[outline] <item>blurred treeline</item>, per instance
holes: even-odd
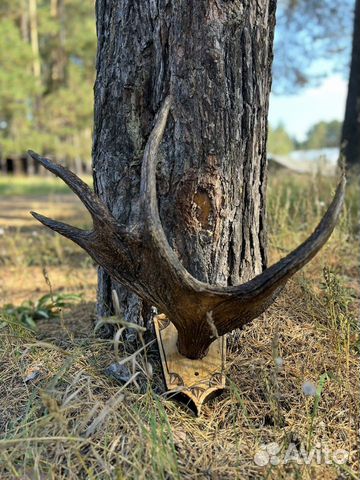
[[[94,0],[0,0],[0,159],[19,158],[30,148],[42,154],[51,155],[78,171],[82,163],[91,161],[91,132],[93,109],[92,91],[95,74],[95,60],[96,42]],[[291,91],[316,80],[317,75],[310,76],[307,65],[327,56],[331,47],[336,65],[349,56],[343,53],[350,45],[353,0],[346,0],[340,11],[334,10],[335,0],[325,0],[318,12],[319,3],[312,0],[286,0],[279,2],[274,67],[275,90]],[[341,122],[319,122],[310,129],[306,139],[301,143],[290,136],[282,124],[269,129],[269,151],[274,154],[286,154],[295,149],[332,147],[340,145]],[[293,57],[289,60],[288,56],[296,54],[296,63]],[[311,53],[306,49],[306,45],[311,45]],[[314,36],[322,41],[314,42]],[[317,12],[315,18],[311,12]]]
[[[304,140],[300,141],[290,135],[287,131],[285,126],[281,123],[276,127],[269,127],[268,144],[269,152],[273,154],[280,154],[285,155],[294,150],[300,150],[331,148],[338,148],[340,144],[342,126],[342,122],[335,120],[330,121],[321,121],[314,124],[308,131]]]
[[[0,156],[5,157],[22,155],[29,147],[43,154],[50,154],[63,160],[70,165],[76,165],[79,161],[90,161],[91,145],[91,131],[93,106],[92,91],[95,73],[95,64],[96,38],[94,12],[94,2],[86,0],[1,0],[0,10]]]

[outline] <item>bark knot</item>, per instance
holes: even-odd
[[[215,233],[218,227],[221,217],[221,210],[223,202],[223,188],[222,190],[220,171],[216,167],[207,165],[197,169],[193,168],[187,171],[178,188],[176,198],[176,207],[177,213],[183,222],[191,232],[208,231]]]

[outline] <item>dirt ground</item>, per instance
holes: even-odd
[[[44,277],[44,267],[49,277],[54,291],[82,292],[85,300],[95,300],[96,280],[96,269],[84,253],[69,242],[53,235],[42,226],[31,216],[30,211],[38,211],[44,214],[78,226],[83,226],[91,223],[88,214],[76,197],[72,195],[52,195],[33,197],[8,197],[0,198],[0,266],[1,270],[0,295],[0,306],[9,302],[18,304],[25,300],[35,299],[49,291],[49,287]]]

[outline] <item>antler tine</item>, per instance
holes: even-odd
[[[191,275],[180,262],[177,256],[170,246],[167,239],[161,223],[158,207],[156,184],[156,171],[158,150],[161,143],[172,101],[172,97],[169,95],[165,99],[163,104],[156,118],[154,127],[149,137],[144,151],[141,175],[141,202],[144,215],[144,221],[151,235],[152,240],[156,246],[158,254],[162,261],[172,273],[172,277],[177,280],[178,286],[183,285],[195,291],[200,290],[207,287],[207,284],[200,282]]]
[[[157,116],[154,128],[152,130],[145,147],[141,173],[141,202],[146,216],[145,221],[148,223],[156,225],[157,228],[161,227],[157,203],[156,184],[156,170],[158,149],[162,139],[171,105],[171,97],[167,96]]]
[[[285,257],[275,264],[268,268],[262,273],[250,281],[238,287],[243,291],[248,290],[253,295],[259,295],[272,290],[285,281],[310,261],[323,246],[331,235],[337,223],[343,206],[345,194],[346,178],[344,173],[337,187],[335,195],[325,214],[314,231],[307,240]],[[237,287],[227,287],[228,291],[233,290],[236,294]]]
[[[245,284],[221,289],[218,293],[229,297],[218,304],[214,311],[216,318],[216,326],[221,335],[243,326],[264,312],[281,292],[288,279],[312,259],[327,241],[334,229],[340,215],[344,200],[346,180],[344,174],[339,183],[334,197],[326,213],[310,237],[297,248],[288,255]]]
[[[56,175],[64,181],[79,198],[92,216],[94,221],[98,221],[102,219],[113,220],[110,213],[106,207],[98,198],[85,182],[84,182],[76,175],[71,171],[65,167],[52,161],[49,159],[29,150],[28,153],[31,157],[42,165],[48,170]]]
[[[93,232],[80,229],[59,221],[56,221],[52,219],[35,212],[31,211],[30,213],[34,218],[47,227],[59,233],[65,237],[73,241],[83,248],[89,247],[89,240]]]
[[[167,265],[176,273],[176,277],[182,283],[196,292],[201,292],[219,296],[219,302],[232,298],[239,297],[251,299],[258,295],[270,295],[279,285],[283,284],[304,265],[311,260],[322,247],[330,236],[338,220],[342,207],[344,199],[346,180],[344,173],[338,186],[333,200],[322,220],[311,236],[301,245],[287,256],[253,279],[241,285],[224,287],[204,283],[194,278],[183,266],[169,244],[161,224],[158,208],[156,188],[156,169],[158,149],[161,142],[171,104],[171,99],[169,95],[165,100],[157,117],[155,125],[147,143],[144,154],[141,176],[141,192],[143,209],[146,215],[145,220],[150,228],[153,239],[163,260],[167,260]]]

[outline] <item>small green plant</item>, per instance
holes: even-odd
[[[81,299],[81,295],[60,293],[55,294],[49,293],[39,298],[37,301],[28,300],[23,302],[20,306],[15,306],[11,304],[6,305],[0,310],[1,317],[5,317],[28,326],[33,329],[36,329],[36,320],[53,318],[59,315],[63,308],[67,308],[80,301]]]
[[[314,392],[314,401],[312,411],[310,417],[310,423],[308,435],[308,451],[311,448],[314,431],[314,424],[315,420],[318,415],[319,407],[323,391],[327,382],[331,380],[331,376],[326,372],[320,376],[318,383]],[[309,393],[312,395],[312,392]]]

